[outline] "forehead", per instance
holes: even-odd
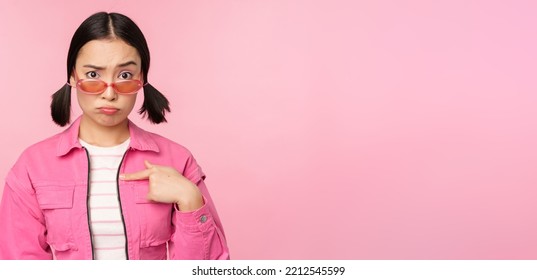
[[[80,65],[88,63],[105,67],[113,67],[124,62],[129,61],[137,62],[138,68],[141,63],[140,57],[136,49],[123,41],[118,39],[103,39],[101,40],[92,40],[85,44],[80,50],[77,57],[76,64]]]

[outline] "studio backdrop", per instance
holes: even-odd
[[[152,125],[133,111],[130,119],[142,127],[183,144],[194,154],[207,176],[206,182],[224,225],[232,259],[537,259],[537,82],[537,1],[409,1],[280,0],[172,1],[10,1],[0,1],[1,160],[0,173],[3,180],[21,152],[30,145],[63,130],[52,122],[49,109],[51,96],[66,80],[66,56],[72,34],[83,20],[97,11],[120,12],[132,18],[145,33],[151,52],[150,82],[169,98],[172,110],[165,125]],[[73,117],[81,113],[73,96]],[[136,108],[140,107],[143,95],[139,94]]]

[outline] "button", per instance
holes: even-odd
[[[205,223],[207,220],[207,216],[206,215],[202,215],[200,218],[200,222],[203,223]]]

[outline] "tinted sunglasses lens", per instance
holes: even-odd
[[[117,82],[113,85],[118,93],[127,94],[133,94],[139,91],[142,86],[141,82],[136,80],[127,80],[123,81]]]
[[[84,92],[92,94],[97,94],[102,92],[106,89],[107,85],[103,82],[98,80],[83,80],[85,81],[80,81],[77,83],[78,89],[79,89]]]

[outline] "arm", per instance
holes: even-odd
[[[169,259],[229,259],[229,254],[222,225],[218,216],[211,198],[204,183],[205,176],[193,158],[190,157],[182,174],[172,167],[167,166],[155,165],[145,161],[146,169],[133,173],[120,175],[120,180],[136,180],[149,179],[149,186],[148,199],[155,201],[174,204],[174,209],[172,219],[173,232],[169,244]]]
[[[44,217],[38,205],[35,193],[29,184],[25,184],[16,177],[13,172],[10,172],[6,180],[6,184],[4,188],[0,209],[0,259],[52,259],[53,257],[50,248],[46,242],[46,230]]]
[[[206,187],[203,179],[199,178],[197,185],[203,196],[204,205],[200,208],[191,212],[182,212],[176,207],[172,219],[174,227],[174,232],[169,247],[169,259],[229,259],[229,253],[222,225]]]

